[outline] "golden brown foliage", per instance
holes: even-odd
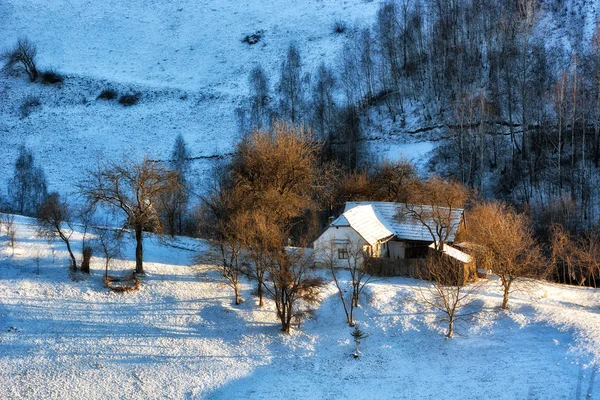
[[[511,286],[518,278],[539,278],[545,276],[544,264],[540,248],[533,236],[529,220],[525,215],[517,213],[513,210],[498,202],[479,204],[469,213],[468,234],[469,240],[475,244],[475,256],[479,265],[488,266],[493,272],[499,276],[503,287],[503,299],[502,308],[507,310]]]

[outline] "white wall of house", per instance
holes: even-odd
[[[348,267],[348,259],[343,258],[345,253],[349,257],[356,253],[361,254],[358,250],[362,250],[368,244],[352,227],[328,227],[317,240],[313,243],[314,251],[314,256],[315,262],[320,266],[327,265],[331,259],[336,267]],[[359,263],[361,260],[357,260]]]

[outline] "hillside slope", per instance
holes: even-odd
[[[3,150],[0,171],[11,171],[19,143],[31,147],[48,174],[50,189],[62,192],[71,192],[74,183],[97,156],[103,159],[119,158],[123,153],[147,154],[154,159],[167,159],[176,135],[181,133],[189,144],[194,158],[230,152],[238,133],[235,110],[247,92],[248,72],[259,62],[273,78],[273,86],[288,45],[293,41],[301,49],[306,72],[313,71],[321,61],[332,62],[341,48],[343,36],[333,34],[333,21],[340,19],[348,23],[371,24],[380,2],[321,0],[297,2],[274,0],[257,2],[247,1],[188,0],[175,2],[137,0],[125,2],[119,0],[30,2],[10,0],[0,2],[4,34],[0,39],[0,48],[12,46],[18,37],[27,36],[37,44],[41,69],[53,68],[67,76],[62,86],[50,87],[28,83],[25,78],[0,77],[0,146]],[[102,90],[111,87],[122,93],[142,92],[141,103],[130,108],[95,100]],[[27,117],[23,117],[20,108],[26,96],[38,96],[42,104]],[[263,40],[252,46],[242,42],[243,36],[264,30]],[[7,174],[0,174],[0,193],[5,193]],[[200,161],[196,166],[200,175],[208,166]]]
[[[362,356],[356,360],[351,357],[354,348],[334,286],[329,283],[313,316],[287,336],[280,333],[273,305],[268,301],[264,309],[257,308],[250,283],[243,283],[244,304],[232,306],[232,292],[209,266],[192,264],[194,253],[206,250],[204,243],[182,238],[169,244],[146,239],[146,273],[141,291],[122,294],[112,293],[102,286],[103,260],[94,259],[91,276],[72,278],[67,269],[67,255],[61,243],[49,244],[36,236],[32,219],[17,218],[17,243],[14,257],[3,241],[0,256],[0,398],[110,399],[175,398],[201,399],[374,398],[417,399],[584,399],[598,392],[597,363],[600,356],[600,296],[596,290],[542,283],[520,287],[511,300],[512,310],[504,313],[497,308],[501,299],[500,285],[492,279],[473,300],[475,306],[484,308],[476,317],[459,323],[453,340],[443,338],[444,325],[439,316],[418,302],[422,282],[401,278],[377,279],[368,285],[356,318],[361,328],[370,335],[361,345]],[[125,256],[111,267],[111,275],[132,268],[133,241],[128,241]]]

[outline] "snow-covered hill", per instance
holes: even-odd
[[[20,79],[0,77],[0,196],[4,193],[20,143],[30,147],[47,173],[50,189],[66,194],[74,190],[74,184],[97,159],[115,159],[128,152],[161,160],[167,159],[176,134],[181,133],[190,146],[192,156],[200,158],[194,163],[195,180],[199,182],[210,165],[207,157],[229,153],[239,133],[235,112],[248,92],[248,72],[259,63],[264,67],[274,88],[289,43],[295,43],[302,54],[304,72],[313,73],[322,60],[335,70],[340,68],[340,53],[347,38],[333,31],[334,22],[340,21],[349,26],[372,26],[382,0],[315,0],[291,1],[180,0],[176,1],[140,0],[59,0],[53,1],[5,0],[0,2],[1,29],[0,48],[12,46],[19,37],[28,36],[38,47],[38,63],[41,69],[53,68],[67,77],[63,85],[47,87]],[[539,15],[539,35],[548,43],[561,43],[567,60],[572,49],[589,42],[600,12],[595,0],[570,0],[563,2],[544,2]],[[415,146],[414,142],[430,139],[406,134],[424,127],[417,108],[415,115],[409,114],[404,128],[386,122],[379,132],[367,132],[378,139],[376,153],[383,157],[398,158],[400,153],[422,163],[428,159],[423,155],[433,148],[432,142]],[[96,99],[102,89],[114,88],[121,94],[141,92],[142,98],[139,104],[129,108]],[[27,96],[38,96],[42,105],[23,118],[20,108]],[[260,42],[252,46],[242,42],[242,37],[258,31],[265,32]]]
[[[273,78],[273,86],[288,45],[293,42],[301,49],[305,71],[313,72],[321,61],[334,62],[345,38],[332,32],[334,21],[339,20],[352,24],[371,24],[380,2],[356,0],[310,0],[295,2],[280,0],[257,1],[217,0],[182,0],[175,2],[137,0],[124,2],[120,0],[34,1],[8,0],[0,2],[2,21],[1,48],[12,46],[19,36],[28,36],[38,47],[40,69],[53,68],[67,77],[60,87],[45,87],[20,79],[0,77],[0,146],[3,150],[0,167],[0,193],[4,193],[19,144],[25,144],[32,149],[48,174],[50,189],[66,193],[73,189],[73,184],[97,158],[110,159],[132,152],[158,159],[168,158],[175,136],[181,133],[189,144],[194,158],[230,152],[239,132],[234,110],[247,93],[248,72],[259,63]],[[142,92],[142,101],[137,105],[126,109],[116,103],[95,100],[102,90],[111,87],[122,93]],[[21,119],[20,106],[28,95],[38,96],[42,104],[27,117]],[[243,36],[264,30],[262,41],[252,46],[242,42]],[[208,165],[202,161],[195,163],[200,176]]]
[[[182,238],[167,244],[148,239],[145,246],[147,275],[140,291],[123,294],[112,293],[102,286],[103,260],[94,259],[91,275],[73,280],[67,269],[67,254],[59,242],[50,245],[36,236],[33,220],[17,217],[17,243],[14,257],[2,239],[0,258],[0,398],[112,399],[182,398],[193,399],[336,399],[340,398],[453,399],[584,399],[599,392],[596,363],[600,356],[600,294],[596,290],[541,283],[513,295],[511,312],[498,311],[501,296],[498,282],[491,280],[473,300],[485,311],[458,325],[456,338],[444,340],[439,316],[418,303],[420,282],[401,278],[378,279],[369,284],[357,317],[358,325],[371,336],[363,340],[360,359],[352,359],[353,343],[333,284],[326,287],[315,315],[288,336],[280,333],[272,303],[259,310],[251,294],[251,284],[243,284],[244,305],[233,307],[231,290],[220,281],[218,274],[207,266],[193,266],[194,251],[206,249],[204,243]],[[133,262],[127,256],[112,269],[132,269]],[[124,254],[134,254],[131,241]],[[40,274],[36,273],[39,258]]]

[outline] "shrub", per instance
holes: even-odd
[[[43,71],[40,75],[40,80],[42,84],[51,85],[62,83],[64,79],[62,75],[53,70],[46,70],[48,71]]]
[[[134,105],[138,103],[141,97],[141,93],[134,93],[136,94],[131,94],[121,95],[119,98],[118,103],[126,107]]]
[[[112,100],[116,99],[117,95],[117,93],[115,90],[111,89],[105,89],[98,95],[97,99],[108,100]]]
[[[252,45],[256,44],[262,39],[264,32],[263,30],[260,30],[250,35],[246,35],[242,40],[243,43],[248,43],[246,44]]]
[[[24,118],[30,115],[33,110],[41,106],[41,102],[39,97],[35,96],[27,96],[24,100],[20,107],[20,110],[21,118]]]
[[[340,20],[336,20],[333,25],[333,29],[334,33],[338,34],[342,34],[346,32],[347,28],[346,24],[344,21]]]

